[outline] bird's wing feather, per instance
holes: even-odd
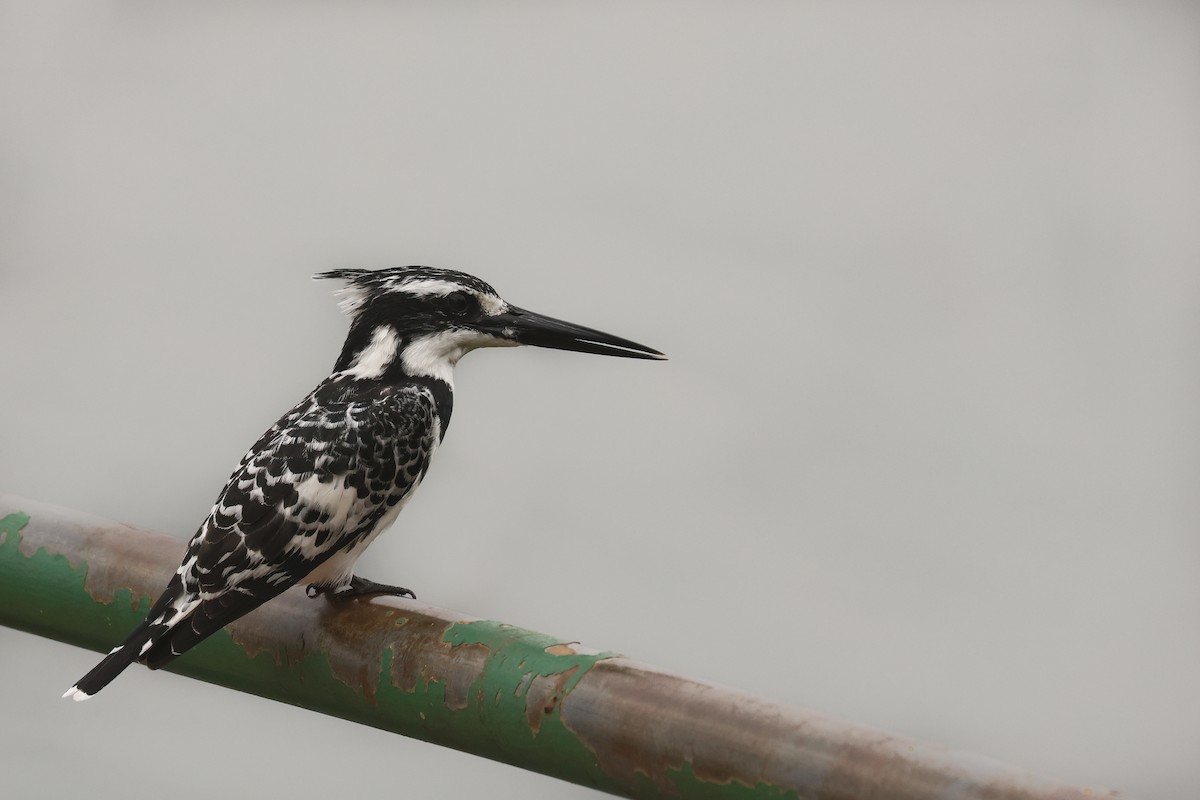
[[[149,645],[139,659],[151,667],[160,666],[220,628],[296,584],[327,559],[370,533],[387,511],[415,488],[425,474],[437,437],[433,400],[425,390],[394,391],[379,397],[340,399],[321,394],[320,388],[265,433],[241,462],[191,543],[177,574],[183,588],[162,612],[161,624],[168,628]]]

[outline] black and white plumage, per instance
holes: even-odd
[[[265,433],[243,457],[188,546],[184,560],[145,620],[63,696],[83,700],[98,692],[135,660],[157,669],[229,623],[298,583],[307,583],[310,595],[341,599],[375,593],[412,594],[409,590],[366,581],[353,575],[355,561],[376,536],[389,527],[422,480],[449,423],[453,399],[453,368],[464,353],[479,347],[527,344],[635,358],[661,359],[663,354],[634,342],[529,312],[508,304],[485,281],[457,271],[418,267],[377,270],[335,270],[315,277],[345,280],[341,305],[352,317],[350,331],[332,374]]]

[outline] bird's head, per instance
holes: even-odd
[[[335,370],[355,378],[374,379],[408,376],[426,376],[451,382],[452,368],[465,353],[480,347],[529,345],[632,358],[664,360],[665,355],[653,349],[622,338],[518,308],[504,301],[488,283],[460,271],[413,266],[380,270],[343,269],[320,273],[313,277],[345,280],[346,285],[338,291],[341,306],[353,319],[351,329]]]

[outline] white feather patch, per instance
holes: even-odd
[[[371,379],[380,377],[395,359],[400,339],[395,329],[389,325],[381,325],[374,330],[370,343],[357,354],[354,361],[344,374],[357,378]]]
[[[353,575],[353,569],[359,557],[377,537],[391,526],[400,512],[412,496],[420,481],[417,482],[404,498],[386,512],[371,532],[356,544],[333,555],[305,577],[301,583],[337,587],[346,586]]]
[[[498,346],[516,346],[518,342],[469,329],[455,329],[425,335],[414,339],[403,350],[401,356],[403,366],[408,374],[438,378],[453,387],[453,369],[464,354],[479,347]]]
[[[338,301],[339,308],[348,315],[354,315],[366,302],[369,298],[370,294],[368,290],[353,283],[349,283],[333,291]]]
[[[487,293],[483,293],[453,281],[437,279],[421,279],[401,283],[389,286],[387,290],[403,292],[417,297],[426,296],[445,296],[458,291],[467,292],[476,298],[485,314],[493,316],[503,313],[508,309],[508,304],[497,296]]]
[[[453,292],[462,290],[466,288],[456,282],[439,279],[421,279],[419,280],[412,280],[395,285],[395,289],[416,296],[445,296]]]

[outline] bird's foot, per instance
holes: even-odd
[[[349,584],[330,593],[330,599],[337,601],[372,595],[393,595],[401,597],[409,597],[415,599],[415,593],[406,588],[384,584],[361,578],[353,575]]]

